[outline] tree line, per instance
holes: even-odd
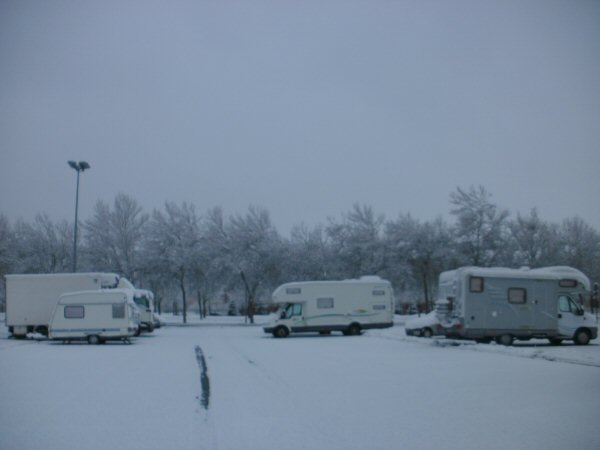
[[[245,213],[226,216],[219,206],[199,214],[193,204],[167,202],[162,210],[144,211],[137,201],[125,194],[118,194],[111,205],[101,200],[96,203],[92,217],[81,222],[78,249],[78,271],[98,271],[115,272],[126,277],[139,287],[153,290],[158,310],[181,310],[184,323],[191,308],[202,316],[213,313],[245,314],[252,320],[254,314],[269,308],[271,291],[281,283],[293,281],[358,278],[363,275],[378,275],[390,281],[394,287],[398,307],[404,311],[414,305],[424,312],[433,308],[437,279],[440,272],[466,265],[519,267],[528,266],[532,268],[554,265],[568,265],[580,269],[592,280],[600,280],[600,233],[578,217],[568,218],[559,224],[543,221],[536,209],[511,217],[509,211],[492,202],[491,195],[484,187],[459,188],[449,195],[452,224],[440,217],[425,222],[403,213],[395,219],[387,219],[367,205],[355,204],[346,214],[315,226],[296,225],[285,238],[274,226],[266,209],[251,205]],[[5,215],[0,214],[0,274],[70,272],[72,267],[73,224],[66,221],[53,222],[42,212],[31,223],[20,219],[11,224]],[[0,289],[0,300],[4,300],[4,289]]]

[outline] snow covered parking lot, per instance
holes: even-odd
[[[566,344],[558,348],[532,341],[511,347],[407,337],[402,326],[369,332],[357,337],[306,335],[275,340],[258,326],[235,326],[216,324],[184,327],[169,326],[135,339],[133,345],[109,344],[100,346],[6,339],[6,329],[0,326],[0,449],[172,449],[436,449],[600,449],[600,346],[597,339],[584,348]],[[206,365],[204,381],[200,353]]]

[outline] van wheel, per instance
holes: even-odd
[[[89,335],[87,339],[88,343],[92,345],[97,345],[101,343],[99,336],[95,335]]]
[[[587,330],[581,329],[582,330],[577,330],[577,331],[574,336],[574,341],[576,345],[587,345],[589,342],[591,338],[589,333]]]
[[[421,333],[422,336],[426,338],[431,338],[433,334],[431,329],[429,328],[424,328]]]
[[[281,327],[277,327],[273,332],[273,336],[277,338],[284,338],[288,336],[289,334],[289,332],[287,328],[283,326],[279,326]]]
[[[513,340],[514,340],[513,336],[509,334],[504,334],[496,338],[496,342],[501,345],[507,346],[511,346],[513,344]]]
[[[359,335],[361,332],[361,328],[359,324],[354,323],[349,326],[347,331],[347,335],[351,335],[351,336],[355,335]]]

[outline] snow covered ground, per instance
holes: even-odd
[[[98,346],[8,339],[6,328],[0,323],[0,449],[232,449],[465,449],[600,449],[600,340],[582,348],[569,344],[554,348],[539,340],[504,348],[495,344],[459,343],[441,338],[428,339],[405,336],[401,317],[394,328],[367,332],[360,336],[346,337],[336,333],[330,336],[302,335],[279,340],[265,334],[259,326],[244,325],[241,318],[211,318],[201,321],[190,315],[191,326],[168,326],[134,340],[132,345],[113,343]],[[174,325],[182,318],[166,319]]]

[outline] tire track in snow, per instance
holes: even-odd
[[[196,359],[201,372],[200,375],[201,393],[200,402],[201,406],[206,410],[208,410],[210,402],[210,383],[206,361],[204,355],[200,346],[195,346]]]

